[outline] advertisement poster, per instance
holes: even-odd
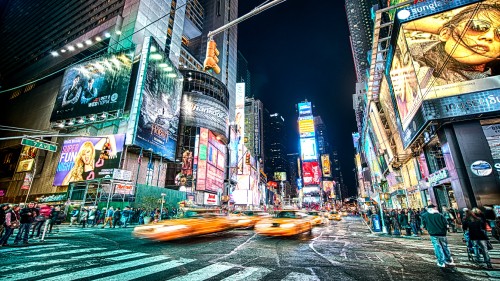
[[[21,189],[25,190],[29,190],[31,185],[32,179],[33,181],[32,173],[28,172],[25,175]]]
[[[320,169],[319,164],[318,162],[304,162],[302,166],[303,174],[304,185],[319,185],[320,183],[321,173]]]
[[[274,172],[274,180],[279,181],[285,181],[287,180],[286,173],[287,172]]]
[[[152,150],[154,154],[162,155],[171,161],[175,161],[175,155],[177,139],[182,89],[182,77],[180,73],[172,64],[165,53],[161,52],[159,47],[152,39],[147,58],[147,67],[144,76],[138,120],[134,143],[139,146],[147,150]]]
[[[181,110],[181,118],[186,126],[204,127],[219,134],[226,136],[228,135],[228,131],[229,117],[228,118],[229,111],[227,107],[221,102],[216,99],[202,93],[194,92],[184,92],[182,97]]]
[[[486,139],[488,142],[491,152],[492,157],[494,162],[494,168],[497,172],[499,176],[500,174],[500,124],[491,124],[493,125],[488,125],[482,126]]]
[[[330,159],[328,154],[325,154],[321,155],[321,162],[323,174],[324,177],[330,177],[331,175],[331,164]]]
[[[107,55],[88,61],[71,66],[65,72],[63,79],[53,110],[50,121],[54,121],[100,113],[119,110],[123,109],[126,100],[131,73],[131,67],[132,63],[130,57],[124,54],[119,54],[115,55]]]
[[[65,140],[61,149],[61,155],[57,167],[53,186],[65,186],[72,182],[91,180],[108,176],[112,177],[114,169],[119,167],[121,156],[123,150],[125,137],[124,134],[119,134],[115,135],[111,135],[91,137],[84,137]]]
[[[414,114],[420,106],[423,100],[435,99],[500,88],[500,65],[498,61],[498,51],[494,44],[498,38],[487,38],[494,33],[488,31],[500,25],[500,17],[490,15],[498,14],[497,8],[490,3],[484,2],[450,10],[404,23],[400,32],[390,75],[394,85],[394,92],[397,102],[404,131],[408,127]],[[414,8],[408,9],[406,15],[413,14],[413,10],[428,8],[432,1],[420,3]],[[404,77],[403,72],[408,74],[405,84],[401,79],[393,79],[393,71],[399,72]]]
[[[334,183],[336,182],[332,181],[323,181],[323,188],[324,192],[329,192],[333,190],[334,188]]]
[[[199,147],[197,169],[196,190],[201,191],[205,190],[206,186],[207,163],[207,155],[208,137],[209,133],[208,129],[204,128],[200,128]]]
[[[204,199],[203,204],[206,205],[219,205],[218,195],[209,193],[204,193]]]
[[[299,133],[301,138],[315,137],[315,133],[314,120],[312,116],[309,117],[299,117],[299,122],[298,120],[299,126]]]
[[[31,171],[33,167],[36,155],[37,155],[38,150],[39,149],[31,146],[23,146],[21,152],[18,164],[16,171],[17,173]]]
[[[317,156],[316,139],[314,138],[304,138],[306,139],[301,138],[300,141],[301,153],[301,157],[303,161],[313,160],[317,160]]]
[[[242,158],[246,150],[244,145],[245,119],[245,83],[236,83],[236,107],[235,116],[236,134],[238,137],[238,157]],[[244,162],[240,159],[238,161],[238,173],[241,174],[243,173],[243,168]]]

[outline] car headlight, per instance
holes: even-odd
[[[279,225],[283,228],[294,228],[296,225],[292,223],[287,223],[285,224],[284,224]]]

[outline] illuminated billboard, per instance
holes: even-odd
[[[236,83],[235,112],[235,116],[236,134],[239,140],[238,143],[238,156],[243,156],[245,151],[244,145],[245,119],[245,83]],[[243,165],[244,161],[238,159],[238,173],[242,173],[243,169]]]
[[[287,172],[274,172],[274,180],[279,181],[285,181],[287,180],[286,173]]]
[[[331,175],[331,164],[329,156],[329,154],[325,154],[321,155],[321,163],[323,175],[325,177],[330,177]]]
[[[303,174],[303,178],[304,184],[305,186],[310,185],[319,185],[320,183],[321,173],[320,169],[319,164],[318,162],[303,162],[302,166]]]
[[[299,129],[300,137],[302,138],[313,137],[315,136],[315,132],[314,121],[312,117],[312,116],[307,119],[305,119],[299,118],[299,122],[298,120],[299,125]]]
[[[298,105],[299,117],[308,116],[312,116],[312,106],[310,102],[306,102],[302,103],[299,103]]]
[[[116,55],[107,55],[91,60],[71,66],[66,70],[55,103],[50,120],[53,121],[66,119],[112,111],[120,110],[124,107],[131,75],[131,67],[132,63],[130,57],[124,54],[118,54]]]
[[[301,138],[300,140],[301,154],[302,161],[317,160],[317,153],[316,142],[315,138]]]
[[[407,130],[423,101],[443,98],[499,88],[500,84],[498,57],[500,56],[499,44],[500,38],[491,31],[500,25],[500,12],[496,5],[492,4],[487,1],[458,8],[459,3],[473,3],[478,1],[431,1],[419,3],[398,11],[398,17],[402,23],[399,33],[390,72],[391,79],[403,130]],[[430,7],[434,3],[439,3],[439,5]]]
[[[198,160],[197,171],[197,181],[196,190],[213,192],[215,193],[223,189],[224,185],[225,172],[225,162],[226,156],[225,147],[216,137],[211,131],[205,128],[200,128],[200,130]]]
[[[223,103],[214,98],[202,93],[194,92],[185,92],[182,94],[181,113],[181,119],[186,126],[203,127],[222,135],[227,136],[227,130],[229,122],[229,111]]]
[[[111,135],[95,137],[84,137],[65,140],[61,149],[60,159],[57,167],[53,185],[56,186],[65,186],[72,182],[91,180],[108,176],[112,177],[114,168],[119,168],[120,161],[123,150],[125,136],[121,133],[116,135]]]
[[[175,157],[182,90],[182,77],[179,71],[174,67],[167,54],[161,51],[160,47],[155,41],[151,39],[151,44],[145,44],[141,65],[144,69],[143,81],[138,81],[139,91],[141,92],[137,115],[138,115],[134,141],[134,144],[145,149],[151,150],[155,153],[163,156],[172,161],[175,161]]]

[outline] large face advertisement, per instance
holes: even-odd
[[[116,135],[111,135],[95,137],[84,137],[65,140],[61,149],[61,156],[57,167],[53,186],[65,186],[72,182],[91,180],[113,175],[113,169],[118,168],[119,166],[125,138],[125,134],[118,134]]]
[[[182,77],[180,73],[173,65],[166,54],[160,50],[159,46],[152,40],[148,50],[143,53],[145,61],[143,65],[147,65],[142,83],[142,92],[138,115],[138,119],[134,143],[142,148],[151,150],[158,155],[162,155],[168,159],[174,161],[175,157],[182,89]],[[147,44],[144,48],[148,48]]]
[[[316,142],[315,138],[302,138],[304,139],[300,139],[301,155],[303,161],[313,160],[317,160],[317,155]]]
[[[72,66],[66,70],[63,79],[50,120],[53,121],[95,114],[123,109],[127,94],[131,73],[131,59],[123,53],[118,55],[110,55],[104,56]]]
[[[321,164],[324,178],[325,177],[330,177],[331,175],[331,164],[330,159],[328,154],[325,154],[321,155]]]
[[[413,116],[423,100],[435,99],[500,88],[500,80],[498,76],[500,69],[498,59],[500,55],[500,33],[497,27],[500,25],[500,9],[497,4],[492,4],[493,0],[450,10],[404,23],[402,25],[391,70],[391,77],[404,131],[408,126]],[[420,10],[427,8],[435,1],[429,1],[410,6],[410,8],[398,11],[398,17],[404,22],[405,18],[410,18]],[[452,1],[443,1],[437,8],[444,9],[446,5],[452,5]],[[400,73],[407,73],[406,76]]]
[[[320,184],[321,173],[320,169],[319,164],[318,162],[303,162],[302,167],[303,173],[304,185],[316,185]]]
[[[227,137],[228,119],[228,110],[224,104],[213,98],[201,93],[191,92],[184,92],[182,97],[181,118],[186,126],[204,127]]]

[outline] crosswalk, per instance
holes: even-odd
[[[81,279],[86,280],[118,280],[122,281],[133,280],[159,280],[182,281],[186,280],[193,281],[211,280],[238,281],[279,280],[286,281],[299,280],[304,281],[308,280],[317,281],[318,277],[311,273],[295,272],[289,268],[288,273],[259,266],[243,266],[225,262],[217,262],[213,263],[186,258],[175,258],[164,255],[153,255],[146,253],[122,249],[112,250],[100,246],[96,247],[81,248],[65,243],[33,245],[28,247],[10,248],[0,248],[0,258],[2,262],[0,269],[0,280],[33,280],[56,281]]]

